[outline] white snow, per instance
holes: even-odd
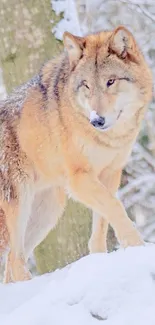
[[[96,254],[85,257],[61,270],[32,279],[31,281],[5,285],[0,284],[0,325],[7,325],[95,325],[99,324],[110,325],[155,325],[155,245],[149,245],[145,247],[137,247],[119,250],[109,254]]]
[[[77,14],[76,4],[74,0],[52,0],[52,7],[55,12],[57,15],[63,12],[64,14],[64,18],[60,20],[60,21],[52,30],[54,33],[57,39],[63,40],[62,39],[63,33],[66,31],[70,32],[76,35],[82,36],[79,22]]]

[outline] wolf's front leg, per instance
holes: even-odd
[[[108,222],[104,217],[99,214],[95,212],[93,212],[92,228],[92,232],[91,237],[89,241],[89,249],[90,253],[105,252],[107,251],[107,238],[108,226]],[[122,170],[113,171],[105,170],[105,169],[100,173],[99,178],[100,182],[109,190],[112,195],[116,195],[116,193],[119,187],[120,183]]]
[[[27,225],[28,220],[30,215],[32,202],[34,197],[34,193],[30,185],[24,184],[26,186],[22,185],[16,198],[13,199],[9,202],[3,201],[1,205],[5,213],[7,226],[8,227],[10,242],[10,251],[7,260],[5,270],[5,275],[4,282],[6,283],[11,281],[13,282],[27,280],[31,278],[30,272],[26,269],[25,252],[24,245],[25,233]]]
[[[103,217],[99,214],[93,211],[92,222],[92,231],[88,246],[90,253],[96,253],[103,252],[107,252],[107,239],[108,225],[108,221]]]
[[[102,216],[110,223],[113,228],[120,243],[123,247],[141,245],[143,245],[143,241],[140,236],[138,232],[133,225],[132,221],[128,217],[126,212],[121,202],[107,190],[107,188],[98,181],[91,173],[83,172],[73,173],[73,176],[71,177],[70,184],[73,197],[90,208],[101,216]]]

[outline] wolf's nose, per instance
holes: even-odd
[[[92,120],[91,123],[94,127],[100,127],[104,126],[105,122],[105,118],[103,117],[99,117],[99,118]]]

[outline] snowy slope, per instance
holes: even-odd
[[[4,285],[0,284],[0,325],[93,325],[97,324],[112,325],[155,325],[155,245],[136,248],[130,248],[107,254],[96,254],[85,257],[69,266],[63,269],[50,274],[37,277],[30,281],[23,283]]]

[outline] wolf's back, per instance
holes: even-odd
[[[0,118],[2,114],[4,114],[6,118],[8,114],[10,116],[16,116],[14,115],[19,114],[22,107],[24,103],[28,93],[30,89],[38,85],[40,81],[40,75],[37,75],[25,83],[15,88],[9,96],[4,100],[0,101]]]

